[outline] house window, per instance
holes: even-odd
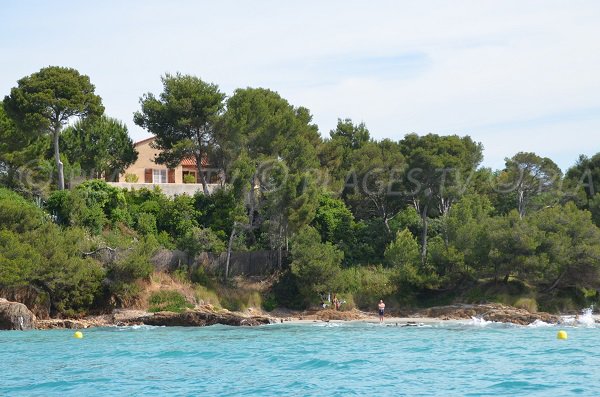
[[[153,183],[167,183],[167,170],[165,169],[154,169],[153,172]]]

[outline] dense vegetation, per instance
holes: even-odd
[[[220,174],[226,183],[212,195],[200,192],[193,196],[167,197],[158,190],[123,191],[95,178],[112,179],[137,158],[123,123],[106,116],[88,78],[69,68],[49,68],[19,81],[0,107],[0,202],[0,289],[30,285],[46,294],[55,313],[74,314],[97,308],[128,305],[139,292],[139,280],[148,279],[154,269],[148,260],[159,247],[182,249],[192,258],[199,252],[271,250],[279,253],[278,280],[264,297],[265,306],[303,307],[317,303],[331,291],[340,294],[348,306],[370,307],[380,297],[411,305],[442,303],[453,300],[498,300],[532,309],[567,310],[598,301],[600,293],[600,154],[588,158],[582,155],[565,175],[552,160],[532,153],[518,153],[507,159],[503,170],[482,168],[483,147],[469,137],[408,134],[398,141],[373,139],[365,124],[342,119],[326,139],[321,136],[307,108],[293,106],[275,92],[260,88],[237,89],[227,100],[217,87],[193,76],[167,75],[163,78],[164,91],[160,95],[144,94],[135,122],[155,134],[163,155],[156,161],[172,165],[193,155],[203,172]],[[215,282],[227,284],[225,270],[213,275],[183,264],[177,275],[215,289]],[[186,305],[169,295],[154,295],[153,307]],[[71,116],[80,118],[71,127],[62,128]]]

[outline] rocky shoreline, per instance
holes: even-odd
[[[560,324],[562,320],[561,316],[543,312],[539,312],[533,313],[526,310],[495,303],[488,304],[467,304],[453,305],[434,307],[422,310],[415,314],[421,317],[429,317],[438,318],[442,320],[461,320],[474,318],[478,318],[487,321],[506,323],[510,323],[518,325],[528,325],[537,321],[541,321],[551,324]]]
[[[127,326],[140,325],[163,326],[184,326],[197,327],[214,325],[218,324],[234,326],[256,326],[269,324],[275,322],[274,318],[266,316],[246,315],[225,311],[214,311],[207,308],[200,307],[195,309],[186,311],[182,313],[164,312],[151,313],[137,310],[120,310],[110,315],[92,316],[81,319],[56,319],[38,320],[36,323],[36,329],[59,329],[63,328],[74,329],[83,329],[92,327],[111,326]]]
[[[376,317],[374,313],[367,313],[354,310],[350,311],[318,310],[301,312],[275,311],[267,315],[250,310],[246,313],[230,312],[226,310],[216,310],[210,305],[198,307],[181,313],[165,312],[151,313],[139,310],[116,310],[111,314],[87,317],[80,319],[38,319],[25,305],[0,298],[0,330],[55,329],[83,329],[92,327],[146,325],[159,326],[190,326],[195,327],[219,324],[234,326],[255,326],[286,322],[371,321]],[[432,321],[467,320],[475,318],[487,321],[525,325],[540,321],[550,324],[561,324],[564,320],[558,315],[542,312],[532,313],[526,310],[491,302],[490,304],[460,304],[427,308],[421,310],[393,312],[387,314],[388,321],[402,321],[410,323],[417,319],[427,319]]]

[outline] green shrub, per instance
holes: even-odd
[[[152,294],[149,299],[149,311],[152,312],[167,311],[180,313],[189,308],[193,308],[194,306],[186,300],[186,298],[179,292],[171,290],[162,290]]]
[[[374,307],[379,300],[388,297],[396,291],[396,287],[392,280],[395,274],[394,269],[385,268],[381,266],[361,267],[355,267],[343,270],[342,275],[343,285],[346,286],[346,291],[351,292],[350,299],[346,299],[349,303],[352,299],[352,305],[365,309]]]
[[[144,236],[157,233],[156,217],[150,213],[143,212],[138,214],[135,227],[138,232]]]
[[[61,190],[59,191],[55,191],[51,193],[46,202],[46,208],[50,213],[56,217],[56,221],[61,224],[66,225],[70,225],[71,215],[71,190]]]
[[[195,297],[198,302],[206,304],[210,304],[217,308],[222,307],[220,300],[216,292],[202,285],[198,285],[195,289]]]
[[[406,229],[397,232],[395,240],[390,243],[386,249],[384,255],[386,264],[390,266],[397,267],[408,266],[416,264],[419,259],[419,248],[417,240],[408,229]]]
[[[137,175],[128,173],[129,174],[125,174],[125,182],[130,183],[137,183],[139,179],[139,178]]]
[[[268,312],[270,312],[274,310],[278,305],[277,300],[274,294],[270,293],[263,299],[262,306],[262,308]]]
[[[340,310],[345,311],[350,311],[356,308],[357,306],[354,300],[354,299],[353,295],[348,293],[349,294],[344,294],[338,298],[343,302],[340,307]],[[375,305],[372,305],[368,308],[375,307]]]
[[[514,307],[527,310],[528,311],[532,313],[536,313],[538,310],[538,306],[536,300],[532,298],[518,298],[514,304]]]
[[[197,182],[194,174],[187,174],[183,176],[183,183],[189,184],[187,183],[189,183],[193,184]]]
[[[246,291],[238,289],[228,289],[220,294],[220,301],[223,307],[232,311],[243,311],[251,307],[256,308],[262,307],[262,297],[258,291]]]
[[[197,265],[190,275],[190,278],[192,282],[200,284],[204,286],[208,286],[211,282],[211,279],[207,273],[205,268],[201,265]]]
[[[317,230],[312,227],[304,226],[292,240],[292,248],[291,252],[292,258],[291,270],[295,277],[299,289],[307,304],[317,302],[321,293],[338,290],[340,284],[341,262],[343,258],[343,253],[330,243],[321,243],[321,238]]]
[[[18,233],[22,233],[38,228],[44,221],[45,217],[43,211],[36,207],[34,203],[30,202],[17,194],[0,187],[0,229],[8,229]]]

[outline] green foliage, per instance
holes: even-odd
[[[336,291],[339,287],[340,264],[344,254],[330,243],[321,243],[319,234],[313,227],[304,226],[297,234],[292,241],[292,262],[291,266],[292,272],[297,279],[297,283],[300,291],[304,298],[309,302],[317,300],[319,295],[329,291]]]
[[[41,190],[37,187],[29,185],[38,179],[43,170],[38,167],[38,162],[46,148],[48,141],[47,137],[38,135],[33,131],[20,128],[17,125],[6,113],[4,109],[4,103],[0,101],[0,184],[21,190]]]
[[[290,246],[291,265],[267,295],[227,291],[223,306],[237,309],[255,305],[301,307],[317,301],[321,292],[347,293],[359,307],[371,307],[378,297],[473,298],[490,298],[528,308],[562,308],[590,302],[585,292],[600,289],[600,194],[598,187],[600,154],[580,157],[564,178],[555,163],[534,153],[516,153],[500,171],[479,167],[483,147],[469,137],[409,134],[400,141],[372,139],[364,123],[356,124],[349,119],[340,120],[327,141],[322,140],[307,108],[294,106],[274,91],[261,88],[237,89],[227,102],[217,86],[188,75],[164,75],[161,95],[145,94],[134,122],[156,135],[155,145],[162,151],[157,161],[174,168],[183,158],[195,157],[200,170],[207,162],[225,176],[225,186],[212,193],[167,197],[158,188],[123,191],[97,179],[79,183],[69,176],[83,172],[100,178],[121,173],[136,156],[124,124],[101,115],[103,108],[88,79],[73,69],[49,67],[20,80],[0,105],[0,182],[44,204],[44,210],[11,191],[0,188],[0,286],[32,286],[45,292],[51,301],[53,313],[80,314],[109,297],[121,307],[135,300],[140,282],[152,272],[149,258],[158,246],[183,249],[193,256],[200,251],[223,252],[230,243],[233,250],[276,250],[284,256]],[[88,252],[107,246],[119,249],[115,257],[103,264]],[[203,292],[207,297],[220,287],[199,268],[188,276],[213,288]],[[59,173],[59,188],[65,172],[72,189],[51,192],[48,175]],[[54,144],[54,163],[48,158]],[[75,116],[79,120],[62,131]],[[513,290],[519,282],[524,291]]]
[[[187,252],[189,256],[193,258],[196,255],[201,252],[224,252],[226,249],[224,242],[209,228],[205,228],[193,227],[184,234],[177,242],[177,247],[181,250]]]
[[[102,281],[105,276],[105,271],[100,263],[90,258],[82,258],[81,254],[86,240],[84,231],[76,228],[71,228],[63,230],[52,224],[44,224],[43,226],[22,235],[23,241],[35,242],[34,248],[41,254],[40,262],[34,265],[35,271],[29,283],[42,289],[50,296],[52,311],[69,315],[83,313],[90,308],[96,299],[101,295]]]
[[[508,196],[515,195],[517,204],[517,211],[522,218],[530,207],[534,207],[538,208],[553,203],[553,194],[556,190],[562,175],[560,168],[549,158],[543,158],[533,153],[520,152],[511,158],[506,160],[506,166],[499,178],[499,186]]]
[[[156,218],[152,213],[143,212],[138,214],[136,220],[135,229],[144,236],[153,235],[157,234],[157,225]]]
[[[383,263],[385,248],[390,241],[392,236],[388,232],[384,222],[381,218],[373,218],[366,221],[360,221],[355,224],[353,230],[356,241],[349,249],[349,260],[350,264],[364,264],[368,265],[373,264]]]
[[[382,219],[389,234],[389,221],[405,204],[405,198],[402,193],[401,185],[405,170],[406,162],[399,143],[387,139],[379,142],[372,141],[364,144],[357,150],[350,154],[349,159],[352,166],[352,178],[346,182],[344,193],[358,219],[368,219],[374,216]]]
[[[131,164],[137,160],[138,155],[128,134],[127,127],[118,120],[104,116],[97,118],[88,118],[77,121],[73,126],[67,127],[61,135],[61,146],[70,163],[79,163],[86,176],[94,178],[105,177],[113,181]]]
[[[532,298],[520,298],[515,301],[514,305],[515,307],[524,309],[532,313],[534,313],[538,311],[538,306],[536,300]]]
[[[269,294],[263,299],[262,303],[262,307],[265,311],[270,312],[277,308],[278,307],[278,303],[276,298],[273,294]]]
[[[101,98],[94,93],[95,87],[91,84],[88,76],[82,75],[75,69],[55,66],[49,66],[29,76],[24,77],[17,82],[17,87],[12,88],[10,95],[4,98],[4,107],[7,113],[22,130],[35,132],[40,135],[45,134],[52,134],[56,165],[58,172],[58,190],[64,189],[63,163],[61,162],[59,146],[59,137],[62,129],[72,117],[91,118],[101,115],[104,110],[101,102]]]
[[[46,218],[43,212],[32,203],[15,193],[0,187],[0,229],[7,229],[17,233],[22,233],[37,228],[44,222]]]
[[[154,293],[150,296],[148,303],[149,303],[149,307],[148,311],[153,312],[167,311],[171,312],[180,313],[190,308],[193,308],[193,305],[187,301],[185,297],[179,292],[172,290],[162,290]]]
[[[398,232],[394,241],[392,241],[386,249],[385,254],[385,261],[390,266],[400,268],[417,264],[419,257],[419,249],[417,241],[408,229],[403,230]]]
[[[187,174],[183,176],[183,183],[196,183],[196,179],[195,175],[191,174]]]
[[[198,227],[198,220],[200,213],[195,209],[193,198],[186,195],[180,195],[171,200],[160,200],[160,206],[157,215],[157,227],[160,232],[164,231],[171,236],[176,238],[190,233],[193,228]],[[145,209],[150,213],[151,209]]]
[[[250,308],[261,308],[263,304],[261,294],[257,291],[248,291],[241,289],[226,289],[220,295],[220,301],[222,306],[227,309],[233,311],[244,311]]]
[[[200,214],[199,219],[200,224],[206,228],[210,228],[215,231],[221,231],[223,236],[229,237],[235,221],[243,222],[247,222],[247,218],[244,207],[240,201],[235,196],[235,192],[231,189],[218,189],[212,194],[207,196],[199,192],[194,196],[194,206],[198,214]]]
[[[354,218],[352,213],[346,206],[343,200],[333,198],[329,195],[321,194],[319,197],[319,206],[316,211],[312,224],[320,233],[322,241],[334,243],[334,244],[346,241],[352,237],[353,232]]]
[[[107,223],[113,224],[119,222],[126,224],[132,223],[128,209],[124,191],[112,186],[101,180],[90,180],[82,183],[73,190],[67,191],[54,191],[47,200],[46,207],[57,219],[60,224],[85,227],[93,233],[98,235]]]
[[[176,75],[165,74],[162,78],[163,90],[157,99],[152,93],[145,94],[140,100],[142,109],[134,115],[135,123],[151,132],[155,137],[154,145],[161,150],[155,162],[174,168],[185,158],[195,158],[201,182],[204,188],[204,193],[208,194],[205,179],[202,172],[202,162],[208,158],[215,139],[215,126],[224,106],[225,94],[221,93],[217,85],[207,83],[196,77],[177,73]]]
[[[147,238],[137,243],[121,258],[109,265],[109,277],[127,282],[131,282],[140,279],[148,279],[153,270],[153,266],[150,262],[151,257],[157,248],[157,243],[155,239],[151,238]]]
[[[353,303],[360,308],[367,310],[372,310],[380,299],[384,299],[390,296],[396,291],[397,287],[394,282],[395,270],[378,266],[360,267],[356,266],[343,270],[340,279],[343,287],[341,291],[351,293]]]
[[[133,174],[125,174],[125,178],[124,176],[125,182],[132,183],[137,183],[139,179],[139,178],[137,175]]]
[[[41,261],[41,255],[34,247],[27,242],[22,241],[19,235],[12,231],[0,229],[0,285],[16,287],[27,285],[30,279],[31,281],[37,266]]]
[[[116,300],[118,305],[123,307],[129,302],[136,298],[139,290],[135,284],[135,281],[149,278],[154,269],[150,261],[151,257],[158,247],[157,241],[153,237],[149,237],[137,243],[136,243],[117,260],[108,264],[107,268],[108,272],[107,277],[109,294]]]

